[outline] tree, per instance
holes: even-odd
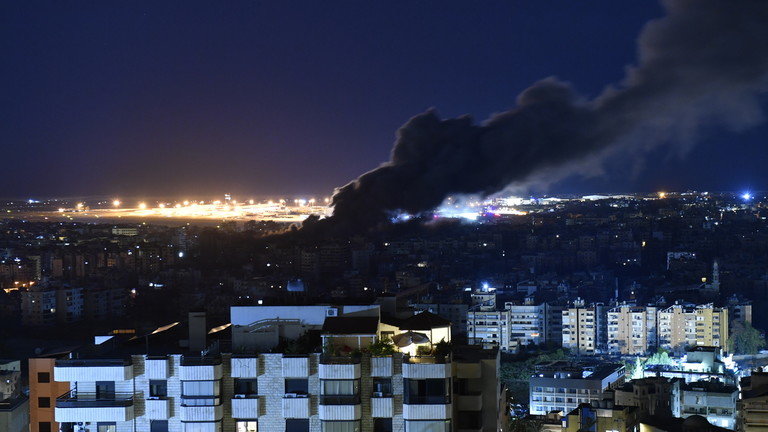
[[[731,332],[728,342],[728,348],[731,353],[738,354],[757,354],[760,349],[766,347],[766,341],[764,335],[749,323],[743,323],[739,321],[733,321],[730,326]]]
[[[668,352],[660,348],[659,350],[645,361],[645,365],[672,365],[672,360],[669,356]]]

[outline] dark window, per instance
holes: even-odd
[[[450,385],[448,379],[404,379],[404,403],[409,404],[443,404],[450,403]]]
[[[166,420],[152,420],[150,423],[150,432],[168,432],[168,421]]]
[[[470,380],[465,378],[458,378],[454,380],[454,393],[465,394],[470,394]]]
[[[41,432],[51,432],[51,423],[49,422],[39,422],[39,426],[38,431]]]
[[[96,381],[96,399],[103,399],[114,400],[115,396],[115,381]]]
[[[50,408],[51,406],[50,398],[48,397],[38,397],[38,407],[41,408]]]
[[[38,372],[37,377],[38,384],[39,383],[49,383],[50,381],[50,373],[48,372]]]
[[[392,383],[391,378],[373,378],[373,397],[388,397],[392,395]]]
[[[301,379],[285,379],[285,394],[291,394],[304,395],[308,394],[308,379],[303,378]]]
[[[234,393],[237,395],[243,395],[250,396],[258,394],[257,379],[255,378],[234,378]]]
[[[374,418],[374,432],[393,432],[392,419],[390,418]]]
[[[153,398],[162,398],[167,397],[167,380],[149,380],[149,396]]]
[[[309,419],[286,419],[286,425],[285,432],[309,432]]]

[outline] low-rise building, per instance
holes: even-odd
[[[575,409],[569,412],[562,420],[562,432],[580,432],[584,431],[599,432],[636,432],[638,425],[638,416],[636,407],[623,406],[614,405],[612,401],[599,401],[592,404],[581,404]]]
[[[530,413],[536,415],[543,415],[551,411],[571,412],[583,403],[596,403],[604,399],[604,391],[623,385],[625,378],[625,369],[623,364],[604,364],[589,365],[582,363],[572,363],[564,361],[557,361],[536,366],[534,373],[530,379]]]
[[[700,415],[706,418],[711,424],[729,429],[735,428],[736,420],[736,404],[739,392],[737,386],[726,385],[719,381],[714,380],[688,383],[681,384],[681,414],[684,418],[694,415]]]
[[[638,408],[638,416],[643,417],[650,415],[669,416],[680,417],[681,413],[680,400],[680,389],[681,379],[669,379],[662,377],[651,377],[632,380],[619,387],[614,388],[614,404],[622,406],[633,406]]]

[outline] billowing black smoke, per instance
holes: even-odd
[[[742,128],[763,120],[758,98],[768,90],[768,0],[664,0],[667,16],[648,23],[640,34],[638,65],[628,69],[626,79],[619,87],[607,89],[595,100],[579,100],[568,85],[551,78],[540,81],[520,94],[515,109],[496,115],[480,126],[467,117],[443,120],[432,110],[413,117],[400,130],[389,161],[337,190],[333,198],[334,214],[329,223],[356,231],[384,222],[394,210],[415,213],[433,209],[451,194],[492,194],[510,185],[524,183],[543,171],[561,177],[572,173],[579,164],[598,161],[613,152],[637,152],[668,143],[689,145],[702,124],[718,123],[734,128]]]

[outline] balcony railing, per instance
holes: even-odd
[[[416,395],[410,395],[406,392],[403,403],[408,404],[424,404],[428,405],[435,404],[451,404],[451,397],[443,395],[426,395],[422,396]]]
[[[123,393],[116,393],[102,394],[78,392],[77,390],[72,390],[56,398],[56,408],[87,408],[110,407],[125,407],[133,405],[133,394]]]
[[[166,360],[170,357],[167,355],[145,355],[145,359],[148,360]]]
[[[409,364],[445,364],[451,362],[451,355],[435,355],[417,356],[403,355],[403,362]]]
[[[336,356],[332,355],[322,354],[320,357],[320,364],[359,364],[362,359],[358,356]]]
[[[219,356],[204,357],[192,356],[182,356],[180,362],[181,366],[213,366],[222,364],[222,358]]]
[[[356,405],[361,403],[360,395],[320,395],[320,404],[329,405]]]
[[[60,359],[55,361],[55,366],[58,367],[119,367],[132,365],[132,359],[129,358],[125,359]]]

